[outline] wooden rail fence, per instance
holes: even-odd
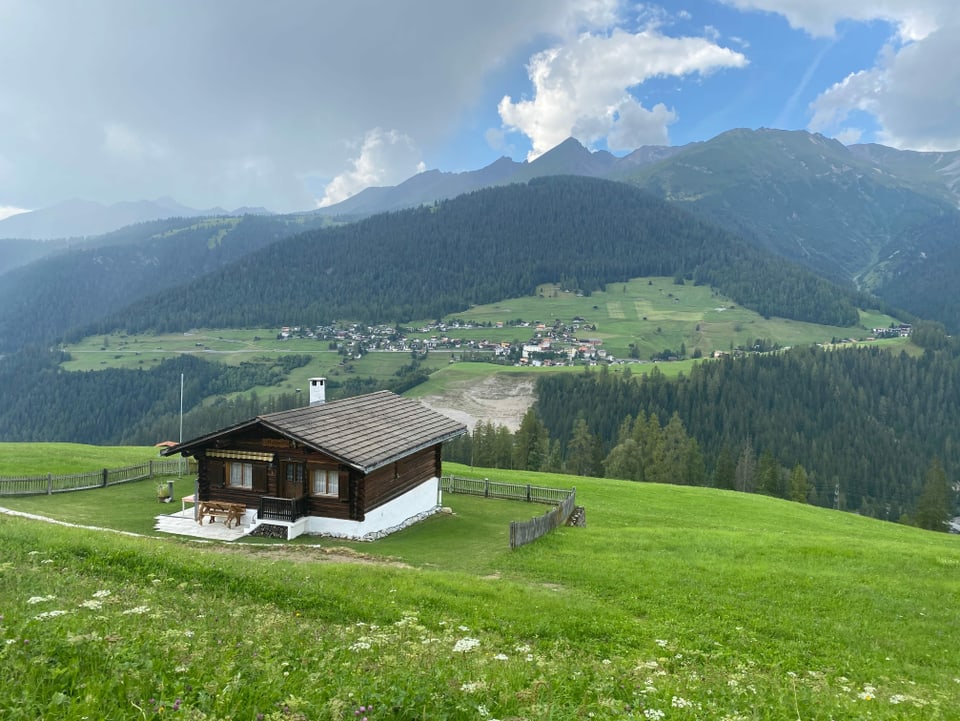
[[[555,505],[554,508],[542,515],[525,522],[510,522],[510,547],[513,549],[532,542],[559,526],[566,524],[576,509],[576,489],[560,489],[520,484],[503,483],[484,479],[472,479],[453,476],[443,476],[441,480],[441,491],[495,498],[517,500]]]
[[[0,496],[49,494],[103,487],[160,476],[173,475],[181,472],[188,473],[196,473],[196,462],[191,458],[188,464],[179,459],[153,460],[142,464],[113,469],[103,469],[89,472],[65,474],[49,474],[29,476],[0,477]]]

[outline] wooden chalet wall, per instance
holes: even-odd
[[[390,501],[411,490],[425,481],[440,476],[439,467],[439,459],[440,449],[439,445],[425,449],[373,472],[364,479],[364,494],[363,501],[365,510],[369,511]]]

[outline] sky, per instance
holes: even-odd
[[[960,149],[960,63],[956,62],[960,4],[952,0],[704,0],[641,3],[616,0],[172,0],[0,0],[0,217],[77,198],[108,204],[167,196],[196,208],[262,206],[277,212],[302,211],[339,202],[369,186],[394,185],[424,169],[476,170],[503,156],[530,161],[572,135],[587,147],[623,155],[643,145],[682,145],[737,128],[805,129],[850,143],[877,142],[897,148],[930,151]]]

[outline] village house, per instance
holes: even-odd
[[[243,525],[255,528],[265,523],[284,530],[288,540],[302,534],[324,535],[357,540],[371,540],[411,524],[438,510],[442,444],[468,431],[466,426],[415,401],[384,391],[325,403],[325,379],[310,378],[310,406],[258,416],[250,420],[165,449],[162,454],[192,456],[198,463],[197,503],[202,512],[205,504],[223,504],[240,510]]]

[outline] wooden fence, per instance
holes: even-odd
[[[89,472],[66,474],[49,474],[32,476],[0,477],[0,496],[49,494],[103,487],[160,476],[174,475],[182,472],[188,474],[196,472],[196,462],[191,458],[188,462],[178,459],[169,460],[152,460],[142,464],[114,469],[103,469]]]
[[[576,508],[576,489],[560,489],[520,484],[514,484],[491,481],[487,479],[471,479],[445,475],[441,480],[441,491],[466,494],[494,498],[517,500],[555,505],[553,509],[542,515],[525,522],[510,522],[510,544],[511,550],[534,541],[559,526],[566,524]]]

